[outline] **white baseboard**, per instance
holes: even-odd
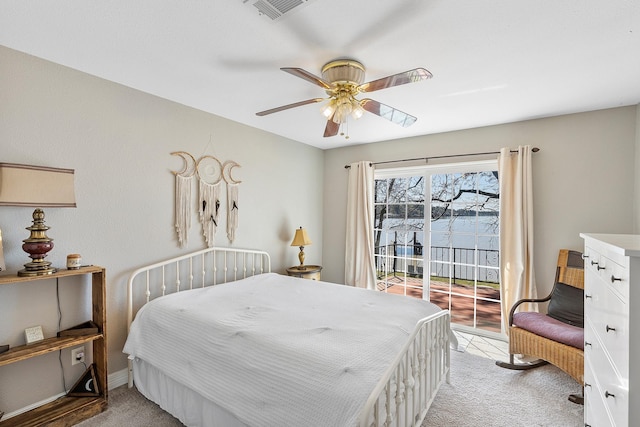
[[[128,369],[126,368],[108,375],[108,379],[109,391],[117,387],[124,385],[128,383]]]
[[[59,394],[40,401],[19,409],[15,411],[5,414],[2,418],[4,420],[8,419],[29,411],[38,407],[54,401],[59,398],[66,395],[66,393],[61,393]]]
[[[10,413],[5,414],[3,418],[5,420],[23,413],[36,408],[43,405],[51,402],[67,394],[65,393],[61,393],[56,395],[32,404],[28,406],[19,409]],[[108,379],[109,391],[117,387],[124,385],[128,383],[128,369],[126,368],[109,375],[108,374]]]

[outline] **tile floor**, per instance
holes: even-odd
[[[458,340],[459,349],[463,350],[468,353],[496,360],[507,361],[509,360],[508,343],[504,341],[476,335],[464,332],[454,330],[454,333]]]

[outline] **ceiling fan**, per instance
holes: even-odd
[[[327,118],[327,122],[324,133],[324,137],[335,136],[338,132],[341,124],[346,123],[349,116],[358,119],[367,111],[404,127],[408,127],[416,121],[416,117],[369,98],[357,99],[358,94],[364,92],[371,92],[395,86],[422,81],[431,78],[432,74],[424,68],[418,68],[365,83],[363,83],[365,75],[365,68],[360,62],[350,59],[338,59],[324,65],[321,72],[322,78],[300,68],[285,67],[280,69],[319,86],[326,90],[328,98],[314,98],[255,113],[259,116],[263,116],[289,109],[309,104],[328,101],[322,108],[323,115]]]

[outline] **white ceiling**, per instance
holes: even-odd
[[[0,4],[0,44],[158,96],[323,149],[359,144],[640,103],[640,0],[390,0],[310,0],[275,21],[258,13],[253,0],[3,0]],[[370,113],[349,124],[349,140],[339,136],[322,138],[325,122],[316,103],[262,117],[254,115],[258,111],[325,95],[321,88],[278,69],[282,67],[299,67],[319,76],[321,67],[329,60],[348,57],[365,64],[367,81],[419,67],[427,68],[434,76],[431,80],[380,90],[366,96],[418,117],[416,124],[405,129]]]

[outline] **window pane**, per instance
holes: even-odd
[[[492,198],[486,197],[483,202],[482,211],[486,212],[490,212],[497,216],[499,211],[499,198],[495,197]]]
[[[498,277],[499,279],[499,270],[496,268],[492,268],[478,267],[478,281],[487,284],[487,286],[497,286],[499,282]],[[499,299],[499,295],[498,295],[496,299]]]
[[[386,179],[382,179],[384,180],[375,180],[375,190],[374,203],[386,203],[387,199],[387,185],[388,183]]]
[[[451,322],[472,327],[474,326],[474,299],[470,297],[457,295],[451,295]]]
[[[374,227],[378,229],[379,229],[383,227],[383,220],[385,219],[386,215],[387,208],[386,205],[375,205],[374,212],[375,210]]]
[[[477,253],[478,259],[478,265],[481,266],[492,267],[499,268],[499,251],[491,249],[478,249]]]
[[[452,236],[452,244],[458,253],[459,256],[461,252],[469,252],[469,249],[473,255],[475,247],[475,234],[472,232],[468,233],[454,233]]]
[[[446,174],[441,174],[437,175],[431,175],[431,200],[438,202],[450,202],[453,196],[452,176]]]
[[[436,231],[431,231],[431,247],[443,247],[448,249],[451,244],[451,235],[449,232],[445,231],[440,232]]]
[[[407,207],[405,204],[388,204],[388,217],[391,224],[396,225],[398,220],[404,221],[406,217]]]
[[[398,203],[406,201],[408,178],[395,178],[389,180],[388,201],[390,203]]]
[[[424,176],[416,176],[414,177],[410,177],[408,181],[407,196],[407,202],[414,203],[424,203]]]
[[[493,332],[501,332],[501,320],[500,303],[480,300],[477,301],[477,315],[476,326],[477,328]]]
[[[443,203],[431,202],[431,221],[436,221],[448,218],[450,215],[449,207],[448,204]]]
[[[419,220],[420,223],[424,223],[424,204],[409,204],[407,205],[408,213],[408,218]]]
[[[478,172],[478,187],[486,191],[490,191],[497,195],[499,191],[499,182],[497,176],[497,172],[491,171]]]

